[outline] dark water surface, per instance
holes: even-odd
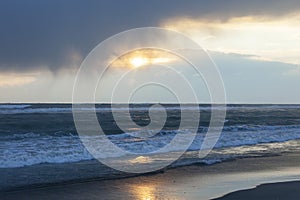
[[[187,153],[172,166],[187,165],[194,163],[211,164],[241,157],[264,156],[279,154],[286,152],[299,151],[300,144],[300,105],[227,105],[227,116],[221,136],[213,150],[207,157],[200,159],[196,156],[205,136],[210,121],[211,111],[211,105],[166,105],[153,111],[154,115],[159,115],[166,110],[167,119],[162,130],[148,130],[152,137],[146,138],[137,137],[141,129],[128,127],[128,130],[122,131],[114,120],[111,107],[107,104],[96,105],[96,111],[99,123],[109,139],[121,148],[129,152],[143,155],[154,151],[165,146],[180,132],[190,137],[191,132],[189,128],[178,129],[182,120],[194,120],[195,116],[189,115],[190,119],[181,119],[181,110],[192,111],[200,108],[200,120],[196,137],[188,149]],[[25,170],[27,175],[34,166],[40,166],[55,167],[70,163],[90,163],[95,164],[93,157],[86,149],[79,138],[75,128],[72,112],[72,105],[68,104],[0,104],[0,171],[13,169],[18,170]],[[149,114],[149,108],[152,104],[130,105],[130,114],[133,121],[140,126],[147,126],[151,121]],[[125,113],[126,105],[119,105],[114,109],[121,115]],[[104,147],[103,157],[111,159],[110,149]],[[105,176],[113,172],[101,165],[104,170],[98,176]],[[120,160],[126,158],[126,153],[112,156]],[[102,139],[98,137],[93,138],[86,138],[86,140]],[[7,182],[13,184],[13,180],[0,180]],[[80,172],[74,176],[80,177]],[[91,178],[96,175],[91,172]],[[152,160],[148,162],[158,162]]]

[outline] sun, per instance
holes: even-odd
[[[141,67],[141,66],[149,64],[149,59],[144,57],[133,57],[130,61],[131,65],[136,68]]]
[[[170,62],[175,61],[177,58],[173,55],[165,51],[156,49],[151,49],[147,48],[149,49],[141,49],[132,51],[122,56],[115,60],[114,61],[111,65],[114,67],[121,68],[141,68],[141,67],[167,63]]]

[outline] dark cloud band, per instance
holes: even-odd
[[[23,70],[31,70],[40,67],[47,67],[54,71],[62,67],[69,66],[70,60],[70,52],[74,51],[84,56],[96,45],[105,38],[122,31],[132,28],[146,26],[157,26],[162,20],[178,16],[185,16],[199,18],[204,18],[208,20],[226,20],[232,17],[239,16],[258,15],[276,17],[289,13],[294,12],[300,7],[300,1],[296,0],[277,0],[271,1],[251,0],[240,0],[236,1],[232,0],[225,1],[209,0],[200,0],[189,1],[175,0],[163,1],[159,0],[145,1],[133,0],[129,1],[117,0],[90,1],[70,0],[63,1],[53,0],[47,0],[43,1],[35,0],[20,1],[2,0],[0,4],[0,70],[8,70],[12,71]]]

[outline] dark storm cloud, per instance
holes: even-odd
[[[28,70],[42,66],[46,66],[53,70],[69,65],[70,59],[68,55],[72,52],[77,52],[84,56],[96,45],[101,41],[110,36],[124,30],[137,27],[148,26],[157,26],[162,20],[173,17],[180,16],[203,18],[214,20],[225,20],[234,16],[260,15],[273,17],[283,15],[297,10],[300,6],[300,1],[296,0],[276,0],[272,1],[250,0],[245,1],[241,0],[235,1],[231,0],[223,1],[209,0],[205,1],[201,0],[190,1],[176,0],[163,1],[159,0],[144,1],[140,0],[108,0],[104,1],[54,0],[29,0],[25,1],[21,0],[2,0],[0,3],[0,70]]]

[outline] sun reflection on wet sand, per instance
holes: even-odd
[[[134,189],[134,193],[136,197],[136,199],[143,200],[151,200],[155,199],[155,193],[156,189],[154,185],[140,185],[142,186],[137,186],[135,190]]]
[[[152,181],[150,182],[144,183],[140,183],[133,185],[131,185],[131,190],[133,197],[133,199],[142,200],[147,200],[166,199],[179,200],[178,197],[172,196],[172,193],[166,194],[163,189],[163,185],[160,184]]]
[[[143,181],[134,182],[136,183],[130,185],[130,189],[129,189],[132,196],[131,197],[132,199],[143,200],[169,199],[176,200],[186,199],[178,195],[178,191],[176,188],[176,184],[172,181],[167,179],[165,180],[158,181],[149,177],[151,178],[147,180],[149,181]],[[167,193],[166,190],[165,185],[171,185],[169,184],[174,184],[175,188],[174,187],[174,191],[172,191],[173,189],[168,188],[169,191]]]

